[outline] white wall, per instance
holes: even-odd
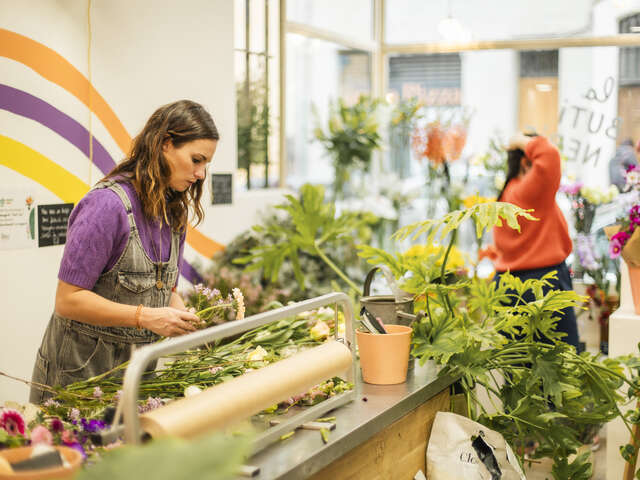
[[[481,152],[486,151],[489,140],[498,131],[503,137],[508,136],[518,128],[518,71],[519,65],[517,52],[510,50],[494,50],[462,53],[462,105],[473,108],[473,115],[469,128],[469,134],[467,142],[468,149],[474,152]]]

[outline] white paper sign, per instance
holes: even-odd
[[[0,187],[0,249],[12,249],[33,248],[37,247],[36,234],[36,210],[34,202],[34,197],[27,189]]]

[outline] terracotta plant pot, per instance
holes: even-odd
[[[631,291],[634,305],[634,309],[636,314],[640,315],[640,268],[631,265],[627,262]]]
[[[412,328],[400,325],[384,325],[389,333],[379,335],[356,331],[357,340],[360,357],[360,363],[363,379],[367,383],[381,385],[386,385],[403,383],[406,379],[408,367]]]
[[[54,448],[59,451],[63,458],[69,463],[69,467],[65,467],[61,466],[52,468],[15,472],[10,474],[0,473],[0,480],[29,480],[62,479],[71,479],[80,467],[82,463],[82,456],[80,452],[74,449],[63,446],[55,446]],[[0,450],[0,456],[4,457],[9,463],[15,463],[30,458],[33,447],[21,447],[3,450]]]

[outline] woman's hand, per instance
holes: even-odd
[[[518,132],[511,137],[507,146],[507,150],[520,149],[525,151],[528,142],[533,138],[525,135],[521,132]]]
[[[195,314],[186,310],[182,310],[171,307],[163,307],[159,308],[143,307],[140,315],[140,319],[139,323],[142,328],[145,328],[161,336],[168,337],[179,336],[196,330],[194,324],[202,321]]]

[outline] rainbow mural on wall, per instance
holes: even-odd
[[[124,154],[128,151],[132,139],[113,110],[83,74],[64,58],[52,49],[25,36],[0,28],[0,56],[18,62],[31,69],[47,80],[61,87],[78,99],[100,120],[109,134]],[[0,83],[0,108],[37,122],[66,140],[84,154],[105,175],[117,164],[101,143],[81,124],[54,106],[25,91]],[[91,186],[36,150],[16,140],[0,134],[0,164],[38,183],[66,202],[77,203]],[[223,245],[207,237],[196,229],[188,227],[186,241],[195,251],[210,259],[214,253],[223,249]],[[181,274],[192,283],[200,281],[200,275],[188,262],[182,261]]]

